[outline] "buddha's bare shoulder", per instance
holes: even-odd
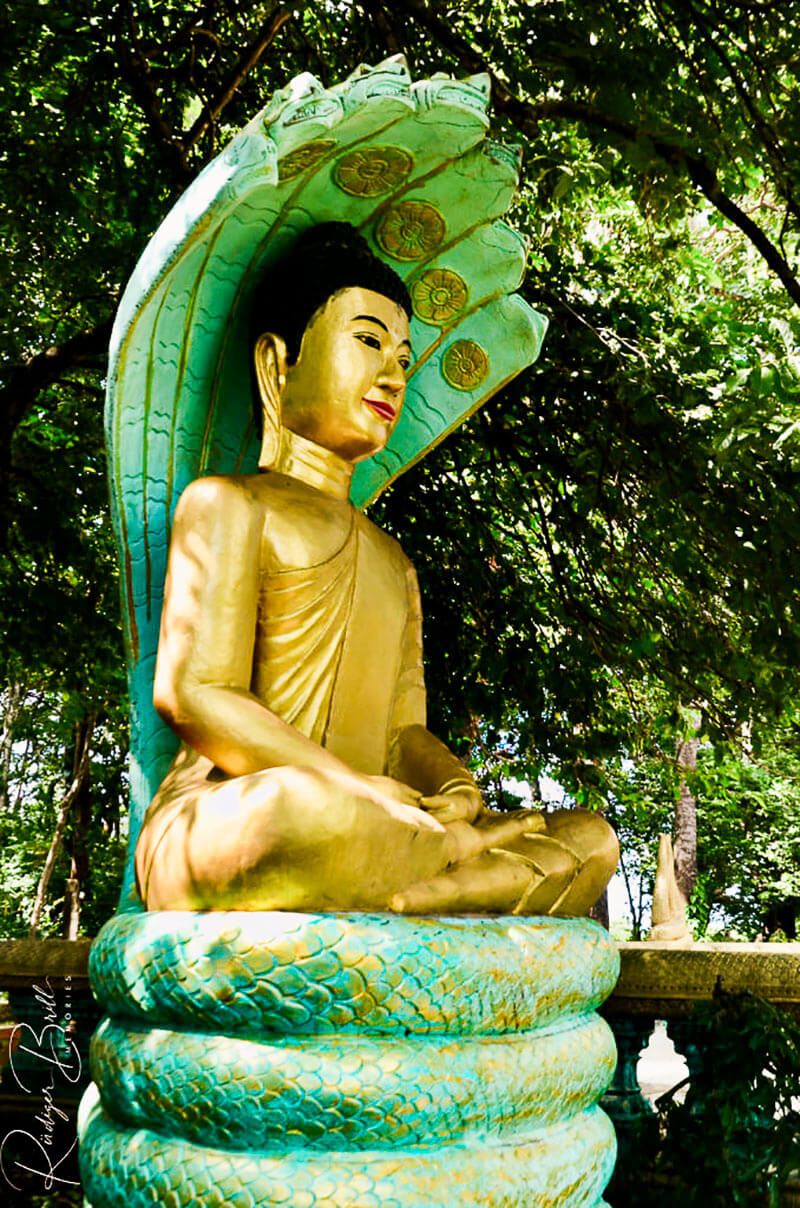
[[[208,517],[215,517],[220,520],[247,512],[266,512],[286,505],[286,491],[275,475],[262,473],[250,474],[210,475],[193,480],[184,490],[179,501],[175,517],[178,522],[188,523]]]
[[[209,509],[217,510],[222,505],[233,507],[252,506],[258,503],[258,475],[208,475],[194,480],[182,491],[177,510],[184,513],[203,512]]]
[[[260,541],[271,511],[269,499],[265,497],[259,475],[209,475],[194,480],[185,488],[178,502],[173,523],[172,542],[173,549],[199,538],[210,543],[220,556],[224,550],[232,557],[237,549],[242,552]]]

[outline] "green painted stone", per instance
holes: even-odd
[[[470,1136],[459,1143],[365,1151],[274,1155],[200,1147],[185,1141],[167,1139],[146,1129],[122,1129],[109,1121],[98,1104],[87,1100],[83,1105],[82,1132],[93,1161],[82,1177],[94,1208],[148,1208],[155,1203],[165,1208],[250,1208],[277,1205],[296,1208],[463,1208],[468,1204],[486,1208],[601,1208],[603,1191],[613,1168],[615,1148],[611,1121],[597,1108],[592,1108],[540,1133],[502,1137]]]
[[[93,1091],[81,1109],[81,1159],[84,1184],[94,1208],[137,1207],[154,1202],[202,1208],[225,1204],[357,1206],[368,1205],[530,1205],[596,1208],[614,1164],[614,1130],[595,1104],[610,1082],[616,1061],[613,1036],[594,1009],[610,992],[618,975],[618,956],[606,931],[588,920],[497,918],[413,919],[387,915],[162,912],[120,915],[104,927],[91,955],[91,979],[109,1016],[95,1035],[92,1048]]]

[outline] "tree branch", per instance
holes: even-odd
[[[362,0],[362,7],[367,18],[374,22],[384,41],[388,50],[391,55],[405,53],[405,48],[402,44],[387,12],[381,0]]]
[[[710,49],[710,53],[717,56],[726,69],[739,98],[745,120],[750,121],[757,132],[775,173],[776,180],[783,192],[787,208],[795,218],[800,218],[800,211],[792,192],[789,168],[779,140],[771,126],[762,115],[753,99],[745,80],[719,39],[715,39],[706,23],[705,15],[694,9],[693,26]]]
[[[119,60],[120,72],[130,85],[133,96],[143,113],[154,140],[180,182],[185,185],[190,181],[193,175],[186,162],[185,149],[163,116],[160,97],[151,70],[149,60],[141,45],[132,12],[127,12],[130,45],[126,43],[124,33],[119,33]]]
[[[257,64],[290,17],[305,7],[309,0],[298,0],[294,3],[278,5],[268,20],[264,22],[243,51],[223,83],[217,95],[204,109],[180,142],[184,154],[199,141],[233,97],[244,79]]]
[[[130,15],[130,45],[126,45],[122,31],[119,36],[121,68],[146,119],[154,139],[171,164],[182,186],[195,175],[186,158],[187,151],[202,135],[232,98],[244,78],[259,61],[289,18],[306,6],[308,0],[297,0],[293,3],[277,5],[269,19],[263,23],[240,56],[217,96],[205,109],[183,141],[176,138],[163,116],[159,97],[146,54],[142,49]],[[41,390],[53,384],[66,371],[92,362],[105,354],[113,324],[110,318],[89,331],[83,332],[28,358],[10,370],[0,394],[0,511],[6,511],[12,438],[17,427],[34,403]]]
[[[0,448],[7,441],[41,390],[50,385],[69,369],[92,364],[106,354],[112,327],[111,318],[103,321],[90,330],[78,333],[58,345],[54,345],[27,358],[11,370],[6,383],[0,390],[0,413],[3,417],[3,430],[0,434]]]
[[[692,183],[709,201],[722,214],[745,235],[783,285],[793,302],[800,307],[800,282],[787,261],[765,233],[723,190],[715,171],[705,160],[684,150],[680,145],[677,135],[669,137],[652,133],[634,124],[579,101],[556,99],[534,103],[517,96],[506,82],[496,74],[480,53],[444,19],[422,0],[395,0],[394,9],[403,11],[412,16],[470,72],[485,72],[490,76],[494,105],[498,111],[505,114],[521,132],[532,137],[538,134],[539,123],[546,119],[567,118],[607,131],[631,142],[648,138],[657,156],[677,169],[683,167]]]
[[[7,513],[8,487],[12,440],[16,429],[36,400],[40,392],[58,380],[61,375],[70,369],[93,364],[106,355],[113,321],[109,318],[87,331],[81,332],[56,345],[29,357],[11,369],[5,385],[0,390],[0,499],[0,513]],[[7,524],[7,516],[3,516],[3,533]]]

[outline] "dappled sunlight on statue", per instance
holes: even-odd
[[[254,303],[254,360],[263,437],[259,473],[199,478],[186,489],[175,514],[154,689],[155,706],[183,742],[148,811],[135,855],[139,890],[148,909],[389,910],[404,913],[502,912],[584,914],[599,896],[617,864],[616,839],[604,820],[586,811],[491,813],[463,764],[426,728],[419,597],[414,570],[398,545],[348,502],[355,464],[383,449],[401,416],[412,352],[409,334],[411,304],[404,284],[347,224],[326,224],[307,233],[284,261],[271,269]]]

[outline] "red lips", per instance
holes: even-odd
[[[396,411],[392,404],[384,400],[376,400],[368,398],[362,400],[376,412],[380,417],[391,421],[395,418]]]

